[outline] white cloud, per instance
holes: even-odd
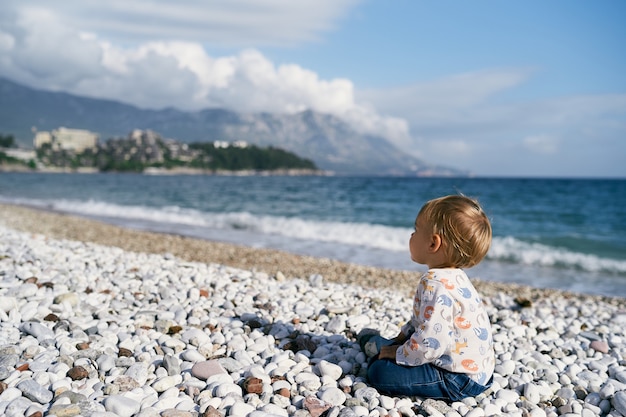
[[[532,152],[543,154],[552,154],[556,153],[559,149],[559,139],[553,136],[546,134],[539,134],[525,137],[522,141],[524,147]]]
[[[457,120],[470,119],[476,121],[476,113],[469,115],[468,110],[477,109],[495,94],[519,85],[529,78],[533,71],[529,69],[499,69],[454,75],[428,82],[379,90],[366,90],[359,93],[359,98],[370,102],[375,102],[379,108],[391,114],[397,114],[423,125],[438,124],[442,121],[450,120],[451,115]]]
[[[573,173],[579,173],[582,166],[591,175],[608,170],[606,162],[611,160],[616,173],[626,165],[626,142],[622,141],[626,133],[626,94],[612,94],[560,97],[537,100],[505,99],[508,92],[526,82],[535,71],[527,69],[502,69],[451,76],[430,82],[389,89],[363,91],[356,98],[376,104],[379,112],[393,115],[407,121],[412,139],[403,146],[413,154],[428,158],[431,162],[453,166],[479,173],[506,173],[510,175],[559,175],[559,170],[568,169]]]
[[[432,146],[431,149],[443,154],[454,154],[458,156],[466,157],[473,152],[473,147],[467,142],[463,140],[457,139],[451,139],[445,140],[435,141]]]
[[[123,46],[86,29],[99,29],[98,25],[89,28],[92,17],[84,12],[89,9],[101,23],[114,18],[122,21],[135,14],[167,24],[163,30],[167,38],[169,30],[181,33],[180,26],[185,23],[192,26],[201,17],[211,12],[208,27],[219,16],[227,20],[221,24],[234,28],[260,14],[261,22],[255,22],[256,28],[248,29],[248,36],[262,36],[262,25],[270,28],[276,19],[289,21],[293,29],[272,31],[287,37],[291,34],[296,39],[304,39],[330,26],[340,13],[355,1],[331,2],[283,2],[270,0],[263,2],[233,2],[239,4],[248,3],[242,10],[255,10],[252,14],[236,13],[232,2],[216,2],[213,8],[191,1],[176,7],[185,10],[184,16],[170,5],[139,0],[130,11],[117,1],[105,3],[68,1],[56,10],[45,8],[43,2],[32,1],[28,7],[14,9],[16,18],[0,36],[5,57],[0,62],[0,74],[19,82],[36,87],[70,92],[76,94],[122,101],[146,108],[174,107],[190,110],[212,107],[223,107],[242,112],[263,112],[292,113],[309,109],[342,117],[360,131],[392,138],[399,143],[408,142],[408,125],[401,119],[379,115],[373,107],[361,105],[355,101],[353,83],[346,78],[322,79],[314,72],[295,64],[276,65],[256,49],[245,49],[234,55],[215,57],[209,55],[202,44],[194,40],[156,40]],[[182,30],[190,38],[212,37],[211,32],[189,34]],[[121,28],[121,22],[114,30],[133,36],[133,28]],[[149,29],[135,22],[136,30],[147,36]],[[5,11],[0,21],[7,20]]]
[[[332,30],[338,21],[352,8],[362,0],[299,0],[295,1],[271,0],[182,0],[173,3],[155,0],[107,0],[66,0],[52,3],[46,0],[3,0],[2,9],[15,10],[22,14],[27,8],[38,8],[44,10],[53,10],[60,25],[80,31],[97,33],[103,38],[129,45],[152,41],[177,40],[234,47],[248,47],[252,38],[256,45],[292,45],[305,41],[316,41],[322,33]]]
[[[3,51],[5,55],[3,72],[14,76],[24,74],[25,78],[34,79],[53,80],[58,85],[64,85],[70,84],[81,78],[96,75],[100,70],[99,62],[101,54],[100,47],[92,40],[86,39],[70,29],[59,23],[54,12],[44,9],[33,7],[27,7],[18,14],[14,16],[14,20],[10,22],[4,19],[5,15],[0,16],[0,21],[6,29],[0,35],[5,40]]]

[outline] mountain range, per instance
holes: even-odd
[[[403,152],[383,137],[359,133],[348,124],[337,117],[308,110],[296,114],[240,113],[225,109],[214,108],[197,111],[183,111],[172,108],[157,110],[143,109],[117,101],[90,98],[64,93],[34,89],[0,77],[0,133],[13,135],[18,143],[31,148],[35,130],[48,131],[63,127],[89,130],[98,133],[101,139],[125,137],[134,129],[153,130],[162,136],[182,142],[243,141],[260,146],[271,146],[281,148],[313,161],[320,169],[332,171],[339,175],[457,176],[467,173],[451,168],[428,165],[418,159]]]

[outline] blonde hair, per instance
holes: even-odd
[[[459,268],[469,268],[479,263],[487,253],[491,244],[492,234],[491,225],[486,215],[476,200],[462,195],[451,195],[435,199],[428,202],[422,207],[418,215],[428,225],[432,228],[433,234],[438,234],[442,240],[442,248],[451,266]]]

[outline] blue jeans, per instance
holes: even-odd
[[[477,396],[488,388],[491,384],[484,386],[477,383],[466,374],[449,372],[428,363],[418,366],[407,366],[396,364],[394,360],[380,359],[376,356],[371,359],[367,372],[369,383],[380,392],[389,395],[416,396],[428,398],[458,401],[464,398]],[[391,345],[394,341],[375,335],[370,341],[375,341],[379,351],[381,346]]]

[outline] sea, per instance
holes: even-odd
[[[82,216],[133,229],[169,233],[260,248],[269,248],[364,265],[420,272],[426,268],[410,261],[408,242],[418,210],[427,200],[449,194],[462,194],[477,198],[491,219],[494,236],[491,248],[485,260],[467,271],[469,276],[483,280],[520,284],[591,294],[626,297],[626,179],[425,178],[314,176],[236,176],[112,174],[0,173],[0,202],[21,205]]]

